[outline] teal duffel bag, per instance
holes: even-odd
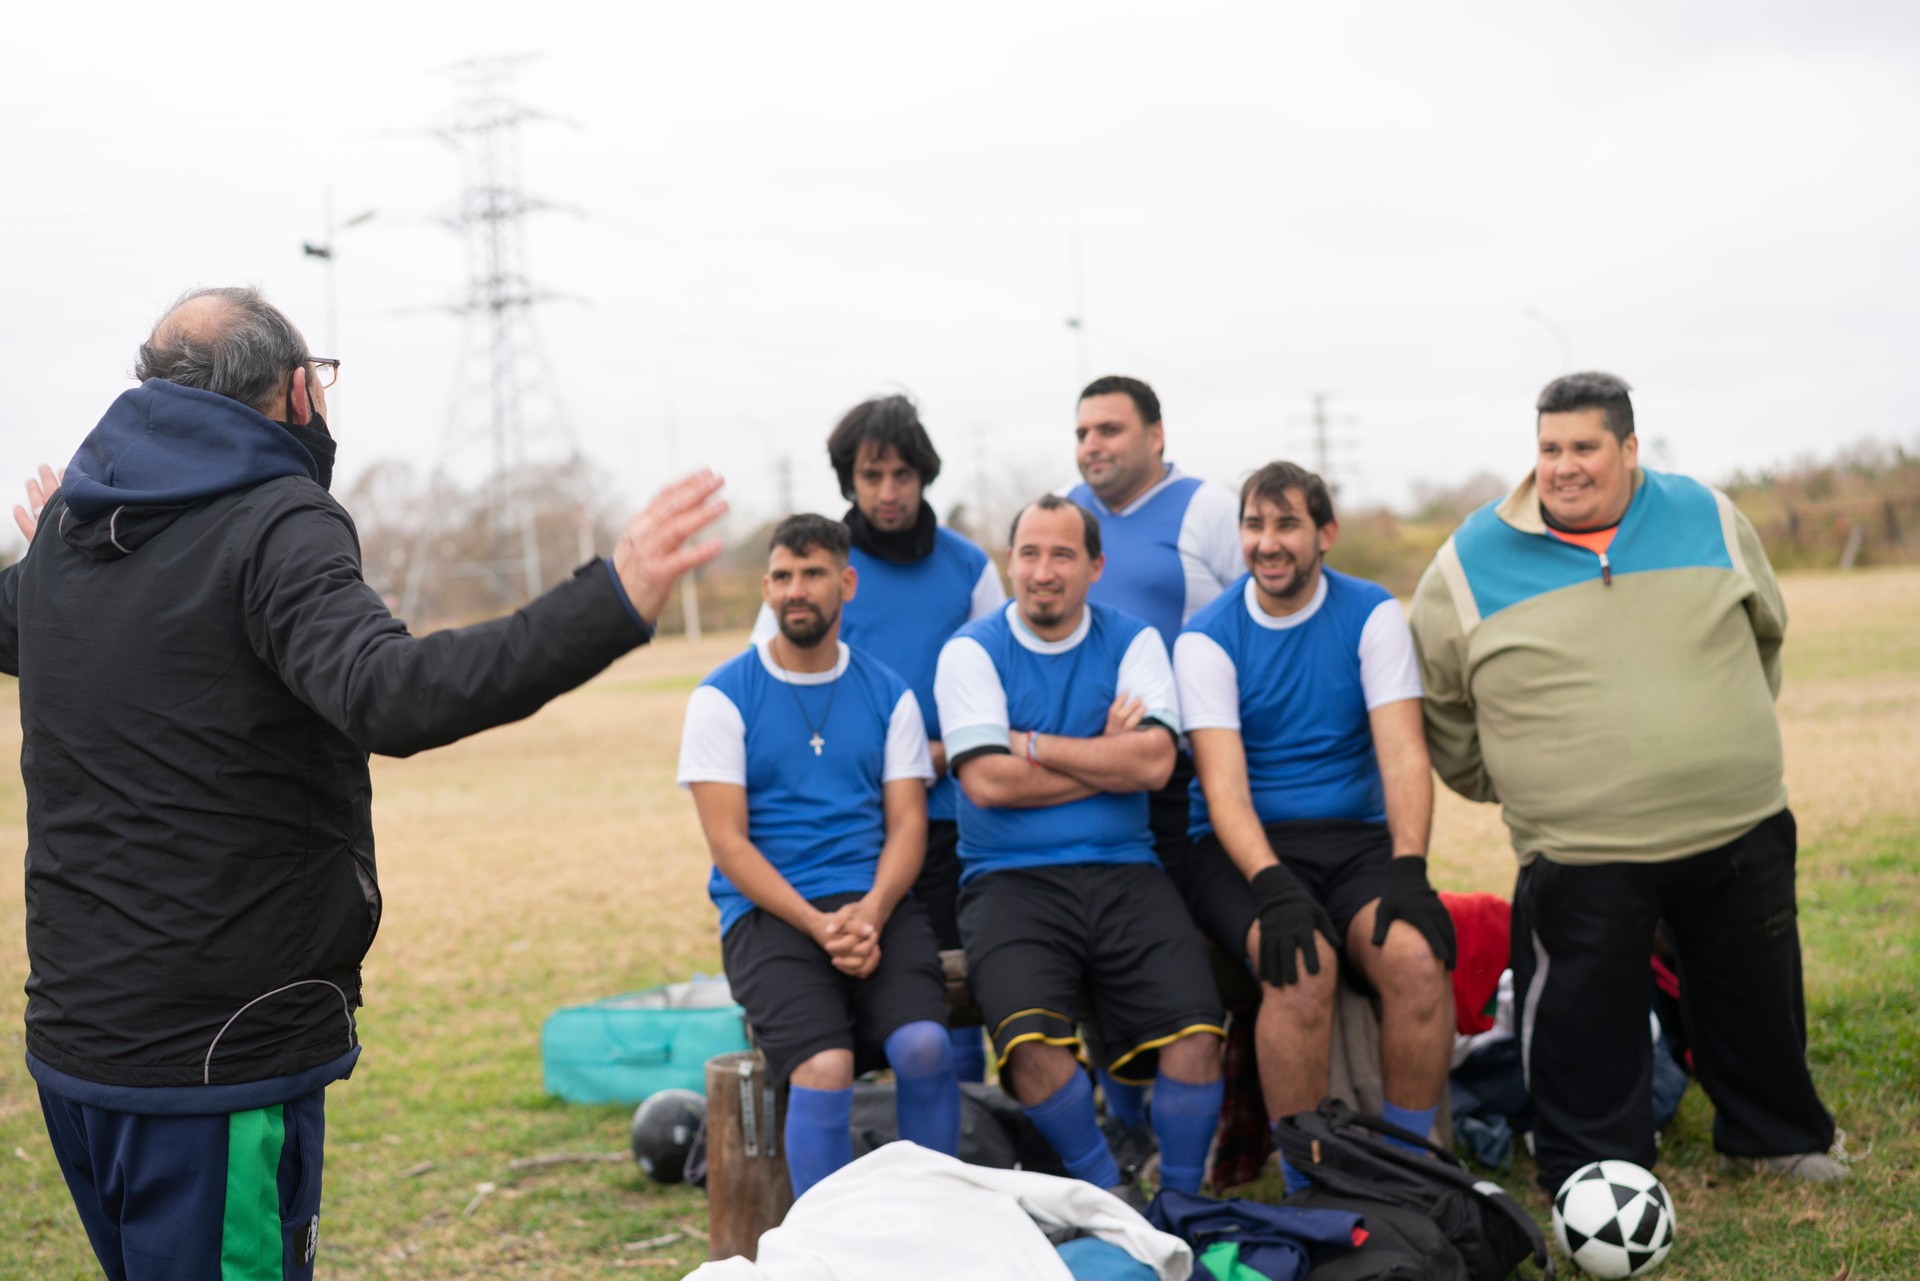
[[[750,1048],[742,1008],[733,1002],[724,978],[697,978],[690,982],[664,985],[554,1011],[544,1023],[540,1040],[546,1092],[571,1102],[635,1104],[659,1090],[678,1087],[705,1093],[704,1064],[715,1055]]]

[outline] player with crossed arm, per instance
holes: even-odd
[[[1121,1184],[1120,1172],[1098,1127],[1091,1084],[1079,1063],[1075,1016],[1084,984],[1116,1055],[1110,1069],[1125,1080],[1154,1081],[1162,1186],[1197,1192],[1221,1102],[1219,1055],[1222,1018],[1202,944],[1152,848],[1147,795],[1169,777],[1179,721],[1170,663],[1157,633],[1139,619],[1086,601],[1087,588],[1102,572],[1100,529],[1089,513],[1063,498],[1048,495],[1023,509],[1012,529],[1010,562],[1015,604],[964,629],[942,649],[935,686],[953,768],[960,783],[961,929],[973,992],[982,1007],[1006,1084],[1076,1176],[1106,1188]]]
[[[827,450],[843,495],[853,502],[843,519],[851,536],[850,560],[865,590],[845,603],[841,632],[850,646],[880,660],[907,680],[925,717],[936,781],[929,791],[926,857],[912,893],[926,911],[940,948],[960,949],[956,914],[959,879],[954,785],[948,774],[933,690],[934,670],[940,647],[961,625],[999,609],[1007,599],[998,572],[987,554],[961,534],[941,525],[924,495],[940,473],[941,461],[911,399],[896,395],[864,401],[847,412],[828,437]],[[964,1082],[984,1079],[984,1041],[977,1027],[952,1029],[957,1073]],[[757,644],[778,630],[772,610],[763,605],[752,636]]]
[[[1316,1107],[1327,1089],[1335,984],[1342,952],[1380,996],[1385,1118],[1423,1136],[1431,1129],[1446,1078],[1453,1033],[1447,971],[1456,959],[1452,923],[1426,875],[1433,789],[1422,720],[1418,666],[1405,616],[1386,589],[1322,565],[1338,533],[1330,496],[1320,478],[1291,463],[1273,463],[1254,473],[1242,486],[1240,535],[1249,574],[1192,619],[1176,644],[1174,664],[1199,777],[1193,794],[1193,911],[1218,943],[1248,960],[1263,984],[1255,1036],[1263,1092],[1271,1120]],[[1305,1181],[1288,1167],[1289,1189]]]
[[[708,891],[720,911],[724,968],[775,1080],[791,1080],[785,1135],[790,1178],[796,1196],[852,1159],[849,1126],[853,1076],[884,1061],[895,1071],[900,1136],[949,1155],[957,1154],[960,1103],[945,1022],[945,985],[931,931],[908,891],[919,871],[925,837],[925,789],[933,774],[922,719],[913,693],[890,668],[839,641],[842,603],[857,590],[845,526],[814,514],[782,520],[773,533],[763,597],[777,612],[779,632],[713,671],[688,701],[678,780],[691,790],[714,861]]]

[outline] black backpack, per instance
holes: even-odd
[[[1429,1277],[1451,1281],[1503,1281],[1529,1256],[1549,1281],[1556,1273],[1541,1230],[1528,1214],[1495,1183],[1476,1179],[1454,1155],[1378,1117],[1355,1113],[1344,1104],[1330,1099],[1317,1110],[1282,1119],[1274,1129],[1275,1140],[1290,1168],[1311,1180],[1311,1186],[1287,1197],[1282,1204],[1340,1209],[1366,1215],[1369,1240],[1358,1250],[1314,1270],[1307,1281],[1342,1281],[1346,1278]],[[1416,1153],[1384,1141],[1387,1134],[1423,1149]]]

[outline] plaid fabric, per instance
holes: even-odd
[[[1228,1015],[1223,1064],[1224,1093],[1210,1186],[1217,1193],[1253,1182],[1260,1174],[1274,1148],[1258,1075],[1254,1035],[1255,1008],[1232,1010]]]

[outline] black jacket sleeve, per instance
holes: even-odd
[[[20,562],[0,570],[0,673],[18,677],[18,589]]]
[[[357,535],[345,511],[304,484],[263,505],[260,521],[228,547],[247,631],[254,650],[308,706],[369,752],[404,757],[531,714],[552,698],[581,684],[647,638],[600,560],[508,616],[415,638],[362,578]]]

